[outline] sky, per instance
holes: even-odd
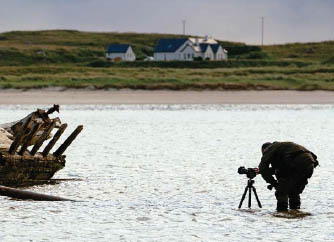
[[[187,35],[208,36],[221,40],[241,42],[249,44],[262,44],[262,16],[264,21],[263,44],[278,44],[296,42],[313,42],[329,40],[334,40],[334,0],[0,0],[0,32],[18,30],[72,29],[73,30],[103,32],[167,33],[183,34],[183,25],[181,21],[185,20],[185,31]]]

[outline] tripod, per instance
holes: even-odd
[[[251,191],[253,190],[255,196],[259,207],[262,208],[262,206],[257,194],[255,187],[253,185],[255,181],[250,178],[249,177],[247,184],[247,185],[242,196],[240,203],[238,208],[240,209],[245,198],[247,192],[247,190],[249,195],[248,200],[248,208],[251,208]]]

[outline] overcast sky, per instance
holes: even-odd
[[[186,20],[186,34],[203,36],[207,35],[217,39],[242,42],[250,44],[261,44],[261,17],[264,16],[264,44],[271,44],[293,42],[308,42],[328,40],[334,40],[334,0],[193,0],[0,0],[0,32],[5,32],[15,30],[71,29],[87,31],[120,32],[170,33],[179,34],[183,33],[182,20]]]

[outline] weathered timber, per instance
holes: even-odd
[[[27,187],[37,185],[54,185],[62,183],[60,182],[79,181],[83,181],[83,179],[68,179],[64,178],[66,179],[49,179],[41,180],[43,179],[35,180],[37,179],[31,180],[25,180],[24,183],[19,184],[15,183],[9,184],[0,184],[3,185],[11,187]]]
[[[43,152],[42,153],[43,157],[46,157],[49,153],[50,151],[56,143],[67,127],[67,126],[66,122],[64,125],[63,123],[56,133],[52,139],[45,148]]]
[[[0,195],[2,196],[6,196],[18,199],[28,200],[45,201],[75,201],[73,200],[64,198],[56,196],[49,195],[38,193],[11,188],[3,186],[0,186]]]
[[[35,122],[31,130],[31,131],[27,137],[22,145],[20,150],[18,154],[21,155],[23,155],[29,145],[36,134],[39,130],[42,124],[43,123],[37,123]]]
[[[52,130],[56,125],[56,123],[57,122],[53,121],[52,122],[48,127],[43,133],[34,146],[30,153],[32,154],[30,155],[35,155],[40,147],[42,146],[44,142],[48,137]]]
[[[19,145],[21,144],[24,137],[27,131],[30,127],[33,121],[33,118],[31,117],[29,117],[26,121],[23,127],[20,131],[15,138],[15,139],[11,145],[9,149],[9,154],[14,154],[16,151]]]
[[[72,133],[64,142],[53,154],[57,157],[61,156],[66,150],[69,146],[74,140],[77,136],[82,130],[83,129],[83,125],[79,125]]]
[[[46,157],[44,157],[39,153],[33,156],[32,156],[27,152],[22,156],[17,154],[11,155],[6,151],[2,151],[0,154],[0,185],[11,186],[23,186],[27,185],[38,184],[38,180],[46,180],[51,179],[56,172],[64,168],[66,162],[65,160],[65,156],[56,157],[50,154]]]
[[[59,112],[59,106],[55,105],[47,111],[39,109],[31,113],[21,120],[1,125],[1,128],[7,133],[0,133],[0,137],[5,143],[0,148],[0,185],[14,187],[23,186],[27,186],[44,183],[50,180],[56,172],[64,168],[66,162],[64,152],[84,127],[78,126],[76,130],[70,135],[54,154],[50,153],[53,147],[63,133],[67,126],[66,124],[61,126],[61,122],[58,116],[50,120],[49,115],[54,112]],[[47,145],[43,152],[38,151],[47,138],[52,137],[51,130],[56,127],[60,129]],[[31,152],[28,152],[28,146],[33,146]],[[41,124],[40,126],[36,126],[36,123]],[[2,139],[4,136],[8,139]]]

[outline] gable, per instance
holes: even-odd
[[[126,52],[127,53],[134,54],[134,53],[131,46],[130,45]]]
[[[196,51],[194,47],[195,46],[189,45],[191,44],[187,44],[180,50],[181,54],[183,52],[188,48],[192,50],[193,52],[197,52]]]
[[[221,44],[212,44],[210,45],[212,50],[215,54],[216,54],[221,46],[219,45]]]
[[[208,49],[210,45],[208,44],[201,44],[199,45],[202,53],[205,53]]]

